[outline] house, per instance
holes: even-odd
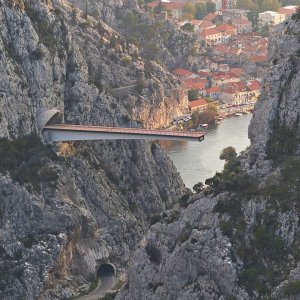
[[[277,25],[281,23],[285,20],[286,16],[284,14],[278,13],[274,11],[264,11],[266,12],[259,13],[258,22],[259,29],[265,26],[267,26],[271,27]]]
[[[206,109],[207,109],[208,105],[207,101],[205,99],[201,98],[193,101],[189,101],[189,106],[190,112],[191,112],[198,111],[196,110],[202,111]]]
[[[205,94],[205,90],[208,84],[208,80],[207,79],[195,78],[191,78],[189,79],[183,80],[183,84],[185,88],[190,90],[192,89],[197,91],[199,95],[201,95]]]
[[[278,13],[283,14],[287,17],[286,18],[290,17],[291,16],[295,13],[296,13],[297,9],[297,6],[291,5],[289,6],[281,7],[278,11]]]
[[[246,18],[247,20],[247,15],[249,11],[241,9],[224,9],[223,12],[223,20],[224,22],[233,21],[235,19]]]
[[[224,8],[226,7],[223,7],[223,0],[213,0],[211,1],[215,4],[217,12],[218,11],[220,11]]]
[[[237,35],[237,29],[235,27],[228,24],[221,24],[217,26],[214,28],[222,33],[221,43],[224,44],[225,44],[229,43],[231,36],[236,35]]]
[[[259,82],[255,80],[251,81],[250,80],[247,84],[248,89],[252,92],[252,99],[251,97],[250,101],[256,101],[258,98],[260,94],[261,86]]]
[[[220,73],[212,74],[210,78],[211,78],[211,83],[212,87],[219,86],[219,87],[224,85],[225,84],[233,82],[237,82],[240,81],[240,78],[232,76],[231,74],[224,73],[222,72],[218,72]]]
[[[191,78],[199,77],[197,75],[190,71],[185,69],[179,68],[177,68],[172,71],[172,72],[178,79],[183,80]]]
[[[227,0],[227,3],[226,8],[231,9],[235,8],[237,4],[237,0]]]
[[[204,29],[215,28],[216,26],[213,22],[206,20],[191,20],[190,22],[193,26],[194,24],[194,32],[199,33]]]
[[[205,46],[208,47],[212,46],[213,45],[221,44],[222,33],[218,31],[214,28],[210,28],[208,29],[204,29],[200,34],[200,40],[203,41]]]
[[[208,13],[204,18],[203,16],[203,20],[211,21],[211,22],[215,23],[219,21],[220,20],[220,16],[218,14],[212,13]]]
[[[146,9],[149,11],[154,12],[156,7],[160,4],[160,2],[162,3],[163,8],[171,17],[176,19],[180,19],[183,17],[184,7],[185,4],[183,3],[175,2],[154,1],[146,4],[145,5]]]
[[[245,103],[254,102],[256,101],[260,93],[260,85],[258,81],[250,81],[246,84],[245,82],[232,83],[225,86],[222,90],[219,95],[220,100],[224,103],[237,105]]]
[[[252,22],[245,18],[240,18],[238,19],[233,19],[232,21],[233,27],[234,25],[237,30],[237,33],[240,34],[244,34],[253,32],[252,31]]]
[[[219,64],[219,69],[217,69],[221,72],[227,72],[231,69],[230,68],[228,64]]]
[[[211,98],[215,100],[219,99],[219,95],[221,91],[221,88],[216,86],[214,87],[213,87],[206,89],[206,96]]]

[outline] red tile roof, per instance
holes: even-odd
[[[189,101],[189,106],[191,109],[199,107],[200,109],[200,107],[204,107],[207,106],[207,101],[205,99],[201,98],[193,101]]]
[[[190,71],[185,69],[179,68],[177,68],[173,70],[172,73],[176,75],[183,76],[189,76],[193,75],[193,72]]]
[[[213,21],[217,16],[217,15],[213,13],[210,13],[203,18],[204,20]]]
[[[172,2],[164,2],[162,3],[165,10],[167,10],[171,11],[177,9],[184,9],[182,8],[186,5],[184,3]]]
[[[216,87],[218,86],[206,89],[206,93],[209,93],[207,94],[215,92],[220,92],[221,91],[220,87]]]
[[[208,29],[203,29],[203,30],[200,34],[200,36],[208,36],[218,34],[219,34],[221,33],[214,28],[206,28]]]
[[[221,32],[236,32],[236,28],[235,27],[228,24],[221,24],[217,26],[216,25],[216,30],[220,31]]]
[[[150,8],[154,8],[154,7],[158,6],[158,5],[160,1],[152,1],[154,2],[147,3],[146,6]]]
[[[249,90],[252,91],[259,90],[261,87],[260,83],[257,81],[249,81],[247,85]]]
[[[208,20],[202,20],[201,24],[198,26],[202,29],[204,29],[210,27],[215,26],[214,23]]]
[[[279,8],[278,12],[282,14],[288,15],[289,16],[293,15],[296,11],[297,10],[297,6],[286,6],[288,7],[283,7]]]
[[[267,55],[265,54],[263,55],[257,55],[252,57],[251,60],[255,62],[266,62],[267,60]]]

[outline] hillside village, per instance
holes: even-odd
[[[279,8],[277,12],[273,11],[264,11],[254,16],[252,12],[248,10],[236,8],[237,4],[235,0],[215,0],[211,2],[201,1],[166,1],[147,2],[142,8],[149,14],[173,21],[179,28],[198,38],[200,42],[200,48],[196,55],[202,58],[197,66],[193,66],[191,69],[177,68],[170,70],[177,78],[181,80],[188,93],[190,112],[206,110],[210,102],[214,103],[217,108],[223,109],[223,115],[234,113],[238,111],[237,107],[247,105],[250,111],[260,94],[261,78],[267,69],[268,46],[268,37],[274,27],[296,13],[297,7],[291,5]],[[195,12],[195,7],[198,4],[206,8],[207,14],[199,19],[199,13]]]

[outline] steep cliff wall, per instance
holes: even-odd
[[[140,10],[136,0],[128,1],[111,1],[102,0],[98,1],[92,0],[87,3],[80,0],[70,0],[73,4],[94,17],[104,20],[112,27],[119,32],[123,34],[127,41],[133,43],[138,46],[140,54],[146,59],[155,60],[169,69],[177,67],[190,67],[199,64],[204,58],[199,56],[200,40],[196,34],[185,32],[179,29],[179,25],[174,23],[174,20],[165,20],[159,17],[153,18],[147,13]]]
[[[206,182],[207,186],[203,192],[190,198],[183,198],[173,208],[160,216],[161,220],[151,226],[132,259],[127,284],[123,288],[117,299],[190,299],[299,299],[300,292],[299,251],[299,198],[300,167],[299,148],[299,116],[300,112],[299,99],[299,36],[300,21],[298,13],[278,28],[271,40],[269,70],[264,80],[262,94],[256,106],[249,130],[252,146],[239,157],[227,159],[223,173],[218,173]]]
[[[173,165],[155,144],[131,141],[125,142],[117,141],[63,145],[64,152],[69,154],[62,159],[53,154],[53,150],[41,144],[34,134],[36,130],[35,113],[40,106],[55,107],[62,111],[66,122],[74,123],[136,126],[138,121],[149,126],[149,115],[157,126],[164,126],[180,111],[173,107],[175,103],[181,105],[181,88],[178,82],[155,63],[149,63],[152,71],[146,74],[144,61],[138,56],[136,47],[126,43],[123,37],[104,23],[87,16],[67,1],[44,2],[0,0],[0,137],[10,138],[0,140],[0,285],[0,299],[63,299],[72,297],[87,289],[90,282],[95,279],[97,268],[104,262],[112,262],[119,270],[126,268],[130,253],[145,231],[152,216],[169,207],[183,194],[184,186]],[[135,86],[124,96],[115,95],[118,87]],[[156,82],[157,88],[150,88]]]

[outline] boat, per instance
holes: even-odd
[[[242,113],[235,113],[234,115],[240,117],[238,116],[242,116]]]
[[[208,126],[209,125],[205,123],[203,124],[199,124],[198,128],[207,128]]]
[[[223,117],[218,117],[218,121],[220,121],[224,119]]]

